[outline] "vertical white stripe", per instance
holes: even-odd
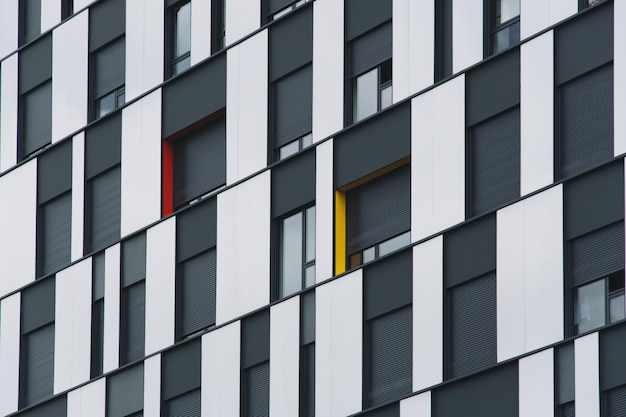
[[[41,0],[41,15],[40,17],[41,33],[44,33],[56,25],[61,22],[61,0]]]
[[[119,364],[120,298],[120,245],[119,243],[106,249],[105,254],[105,286],[104,309],[103,373],[106,373],[117,368]]]
[[[431,391],[428,391],[408,398],[400,401],[400,417],[431,417]]]
[[[548,416],[553,414],[554,410],[554,354],[553,349],[547,349],[519,360],[519,417],[525,417]]]
[[[211,0],[192,0],[191,19],[191,45],[190,60],[192,66],[207,58],[211,55],[212,33],[211,6]]]
[[[541,31],[578,12],[578,2],[575,0],[547,0],[540,2],[532,0],[520,0],[520,39],[523,40]]]
[[[576,339],[574,344],[575,354],[575,412],[576,416],[595,417],[600,417],[599,366],[599,336],[598,331],[580,338]]]
[[[73,9],[74,11],[78,11],[82,9],[95,2],[97,0],[73,0]]]
[[[18,106],[18,54],[16,53],[11,56],[0,63],[0,68],[1,76],[0,81],[1,85],[0,92],[0,107],[2,110],[0,113],[0,171],[4,171],[14,166],[17,162]],[[5,4],[1,1],[0,9]]]
[[[484,29],[483,26],[483,0],[452,0],[452,16],[453,26],[452,30],[453,44],[453,73],[456,73],[482,60],[483,56]]]
[[[105,417],[106,389],[106,378],[101,378],[97,380],[68,393],[67,396],[67,417],[82,417],[86,416],[93,417]]]
[[[161,415],[161,355],[158,354],[149,358],[144,361],[144,404],[143,415],[147,417],[153,416],[157,417]]]
[[[20,340],[21,294],[17,293],[0,300],[0,415],[7,415],[18,410],[19,370],[20,348]]]
[[[18,45],[19,4],[19,0],[4,0],[0,2],[0,59],[17,49]]]
[[[333,276],[334,240],[333,234],[334,226],[334,191],[333,162],[333,140],[331,139],[316,147],[316,258],[315,262],[316,278],[317,283],[321,282]]]
[[[75,261],[79,259],[83,256],[84,211],[84,180],[85,146],[85,135],[83,131],[73,137],[72,148],[72,205],[71,228],[71,261]]]
[[[616,156],[626,152],[626,119],[622,116],[626,114],[626,2],[622,1],[613,2],[614,12],[614,58],[613,63],[614,77],[614,153]]]
[[[259,26],[261,21],[261,4],[260,0],[229,0],[223,2],[226,8],[225,13],[225,34],[226,46],[240,39],[256,30]]]

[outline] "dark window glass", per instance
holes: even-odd
[[[86,244],[88,252],[104,248],[118,240],[120,235],[121,175],[121,167],[118,165],[94,177],[87,182],[87,229],[86,227],[87,235]]]
[[[519,18],[520,12],[520,4],[519,0],[491,0],[490,6],[491,6],[490,14],[491,26],[491,49],[493,54],[497,53],[519,43],[520,39],[520,22]]]
[[[174,76],[188,68],[190,64],[191,36],[191,2],[187,2],[173,6],[170,12],[172,25],[171,54],[171,75]]]
[[[25,158],[50,143],[52,130],[52,81],[48,81],[22,95],[22,129],[20,142],[22,147],[20,154]]]
[[[225,45],[225,0],[216,0],[211,2],[212,12],[211,17],[212,23],[212,53],[215,53],[223,49]]]
[[[125,43],[124,38],[120,38],[104,46],[93,53],[93,66],[92,95],[94,102],[94,119],[101,117],[121,106],[125,103]]]
[[[61,16],[62,14],[62,19],[65,19],[69,17],[73,14],[73,0],[62,0],[62,9]]]
[[[281,298],[289,295],[315,284],[315,205],[304,210],[286,217],[280,221],[279,292]]]
[[[70,264],[71,238],[71,192],[67,192],[39,206],[38,243],[38,277],[44,276],[60,269],[64,266]]]
[[[22,336],[22,353],[20,363],[20,408],[27,407],[53,395],[54,375],[54,323],[42,327]]]
[[[437,76],[437,80],[443,79],[452,74],[452,0],[437,0],[435,5],[436,7],[436,31],[435,35],[437,50],[436,49],[437,59],[437,68],[436,72]]]

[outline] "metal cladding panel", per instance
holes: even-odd
[[[611,390],[606,393],[606,406],[607,416],[611,417],[615,417],[620,416],[626,414],[626,386],[622,386]]]
[[[43,276],[56,271],[69,264],[71,256],[71,206],[72,204],[71,193],[64,193],[64,194],[47,202],[40,206],[39,214],[40,218],[39,242],[38,269],[38,276]]]
[[[350,48],[350,76],[353,77],[361,74],[381,63],[391,58],[393,49],[392,44],[392,26],[391,21],[383,24],[355,40],[351,41]]]
[[[33,40],[42,33],[41,28],[42,13],[40,0],[23,0],[21,2],[20,1],[24,16],[20,19],[21,26],[20,30],[21,40],[20,44],[25,44]]]
[[[483,16],[484,10],[482,0],[453,0],[452,6],[452,35],[453,53],[452,60],[453,68],[452,72],[456,73],[482,60],[483,58]]]
[[[48,81],[23,95],[22,99],[23,103],[23,115],[22,119],[23,127],[23,135],[20,137],[23,145],[21,151],[22,156],[27,156],[49,143],[51,139],[52,125],[52,83]]]
[[[78,11],[97,1],[98,0],[73,0],[73,9],[74,11]]]
[[[120,236],[120,172],[121,168],[117,166],[91,179],[88,184],[88,231],[87,251],[91,252],[97,250],[102,249],[118,240]]]
[[[179,308],[181,316],[178,322],[180,336],[189,335],[199,330],[206,328],[215,323],[216,285],[216,249],[212,249],[179,263],[178,269],[180,290],[181,296],[178,301],[182,304]]]
[[[400,402],[400,417],[431,417],[431,391],[427,391],[422,393],[405,399]]]
[[[218,195],[217,212],[217,291],[216,324],[221,324],[266,305],[269,301],[270,292],[269,263],[270,245],[270,194],[271,184],[269,170]]]
[[[312,65],[307,66],[289,75],[284,78],[274,82],[274,147],[279,147],[288,143],[310,132],[312,128]]]
[[[523,358],[519,362],[519,417],[529,417],[553,415],[554,409],[554,391],[555,387],[554,368],[554,352],[551,348]]]
[[[311,62],[313,54],[313,6],[301,7],[295,12],[289,14],[289,18],[281,19],[270,27],[269,34],[269,81],[272,82],[286,75]]]
[[[201,389],[197,389],[168,401],[165,406],[166,415],[174,417],[201,417]]]
[[[225,34],[226,32],[225,44],[228,45],[242,38],[258,29],[261,21],[261,0],[230,0],[225,2]]]
[[[575,407],[577,416],[600,417],[600,395],[599,386],[600,382],[599,371],[599,334],[595,332],[580,338],[574,340],[575,357]]]
[[[20,352],[20,324],[21,298],[20,293],[17,293],[5,298],[0,301],[0,413],[4,415],[17,411],[18,407],[19,372]]]
[[[20,382],[20,404],[22,408],[36,403],[53,395],[54,374],[55,328],[54,322],[34,331],[22,337],[22,356],[21,361],[25,365],[21,367]]]
[[[578,12],[578,4],[576,1],[564,0],[549,0],[539,3],[534,2],[531,0],[520,0],[520,39],[523,40],[557,23]]]
[[[83,257],[84,231],[84,220],[85,174],[85,135],[83,131],[72,138],[72,194],[71,211],[72,215],[71,224],[71,252],[70,257],[71,261],[75,261]]]
[[[159,416],[162,408],[161,397],[162,376],[161,373],[162,361],[161,354],[158,354],[144,360],[144,393],[142,416]]]
[[[616,156],[626,152],[626,119],[620,116],[626,113],[626,4],[623,2],[617,2],[613,4],[614,10],[614,59],[613,64],[615,77],[614,78],[614,155]]]
[[[192,47],[190,53],[190,62],[192,66],[207,58],[211,55],[211,42],[206,41],[212,38],[212,29],[211,6],[212,0],[193,0],[193,11],[191,14],[191,43]]]
[[[577,238],[569,242],[569,272],[571,288],[579,286],[617,271],[624,269],[624,253],[625,249],[624,240],[624,222],[619,222],[596,231]]]
[[[245,393],[244,397],[245,416],[254,417],[269,417],[269,391],[270,367],[268,361],[254,366],[243,371]]]
[[[105,264],[104,325],[103,358],[103,374],[115,369],[119,366],[119,348],[120,326],[120,250],[121,246],[119,243],[105,250]]]
[[[41,19],[40,23],[41,33],[44,33],[56,25],[61,22],[61,2],[55,1],[41,1]],[[87,37],[85,33],[85,37],[81,38],[86,41]]]
[[[0,114],[0,171],[4,171],[16,164],[17,160],[18,132],[18,54],[17,52],[0,63],[0,106],[3,110]],[[0,8],[11,2],[1,2]]]
[[[105,417],[106,391],[106,378],[101,378],[72,391],[67,394],[67,417],[81,417],[85,416],[96,417]]]
[[[315,148],[316,156],[316,177],[315,181],[316,187],[316,246],[315,250],[316,256],[316,284],[333,276],[333,260],[334,252],[333,248],[334,240],[333,230],[334,224],[334,182],[333,157],[334,151],[333,138],[320,145]]]
[[[465,75],[461,75],[413,99],[411,103],[411,146],[412,150],[411,203],[412,210],[411,225],[411,237],[414,242],[465,220]]]
[[[0,59],[17,49],[18,45],[19,10],[19,0],[7,0],[0,3]]]

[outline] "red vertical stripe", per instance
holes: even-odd
[[[173,212],[173,151],[172,143],[169,141],[163,141],[163,178],[162,182],[163,186],[162,193],[162,211],[163,217],[167,216]]]

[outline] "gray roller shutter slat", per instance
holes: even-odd
[[[168,401],[166,405],[166,413],[165,417],[200,417],[201,413],[201,389],[192,391]]]
[[[185,261],[180,266],[181,278],[182,306],[181,335],[187,335],[207,327],[215,323],[216,283],[216,250],[212,249]]]
[[[53,395],[54,373],[54,323],[44,327],[29,334],[25,337],[24,356],[22,367],[23,371],[22,377],[23,379],[22,390],[22,406],[28,406]]]
[[[42,232],[41,240],[42,238],[41,248],[42,252],[40,270],[38,275],[43,276],[60,269],[64,266],[70,264],[71,238],[71,193],[66,193],[61,196],[50,201],[42,206],[42,218],[41,222]]]
[[[295,3],[295,0],[268,0],[267,3],[267,14],[270,15],[274,14],[284,8],[288,5],[292,3]]]
[[[26,156],[51,142],[52,122],[52,83],[49,81],[32,90],[25,95],[23,108],[24,114],[23,118],[24,122],[24,126],[23,149],[22,154]]]
[[[392,25],[390,21],[384,24],[353,41],[350,48],[350,73],[351,77],[359,75],[385,61],[392,57]]]
[[[315,417],[315,343],[310,343],[304,347],[304,400],[304,417]]]
[[[613,158],[613,136],[614,124],[613,101],[613,66],[610,64],[593,71],[561,86],[559,92],[560,165],[561,179],[596,166]]]
[[[91,378],[102,375],[103,371],[104,345],[104,300],[103,298],[93,302],[92,313],[92,335],[91,358]]]
[[[95,74],[94,97],[100,97],[125,84],[125,43],[123,38],[103,47],[96,52],[95,65]]]
[[[373,180],[365,184],[347,192],[346,201],[347,207],[347,248],[349,254],[369,247],[410,229],[410,166],[405,166]]]
[[[576,287],[624,268],[624,222],[619,222],[575,239],[570,242],[570,277],[572,287]]]
[[[607,417],[621,417],[626,416],[626,386],[622,386],[608,391],[606,395],[607,409]]]
[[[490,119],[472,128],[471,145],[471,207],[472,215],[483,213],[495,208],[520,196],[520,119],[519,106]]]
[[[570,402],[568,403],[563,405],[559,407],[559,417],[575,417],[575,402]]]
[[[89,249],[92,251],[103,248],[118,240],[120,236],[121,194],[121,170],[119,165],[93,178],[90,182],[90,202],[91,216],[89,225],[90,227],[90,242]]]
[[[440,22],[441,26],[440,37],[440,57],[439,55],[440,74],[441,78],[445,78],[447,76],[452,74],[452,0],[440,0]]]
[[[496,345],[496,276],[493,272],[482,277],[452,288],[450,294],[450,377],[457,377],[496,363],[497,354]]]
[[[246,417],[269,417],[269,363],[267,361],[247,369],[246,372]]]
[[[124,363],[128,363],[141,358],[144,356],[145,342],[145,280],[124,289],[124,347]]]
[[[395,399],[399,398],[412,392],[412,308],[408,306],[371,320],[369,324],[369,341],[368,351],[369,375],[368,406],[374,406]]]
[[[312,128],[312,65],[307,66],[276,82],[274,91],[275,115],[274,137],[275,147],[281,146],[310,132]]]

